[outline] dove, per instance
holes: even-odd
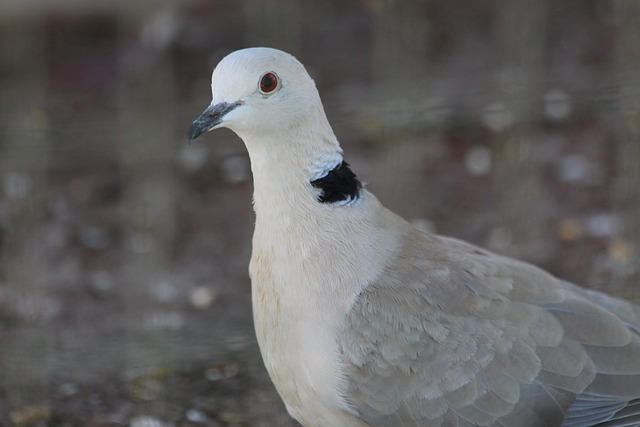
[[[630,302],[576,286],[533,266],[452,238],[425,233],[384,207],[352,171],[326,116],[316,85],[301,63],[290,54],[271,48],[249,48],[230,53],[214,68],[211,84],[213,101],[188,129],[189,141],[213,129],[227,127],[242,139],[249,154],[254,186],[253,203],[256,217],[249,268],[255,331],[264,364],[290,415],[305,427],[548,426],[640,426],[640,309]]]

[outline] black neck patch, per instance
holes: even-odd
[[[356,200],[359,196],[362,185],[355,175],[349,167],[348,163],[343,161],[325,176],[316,180],[310,182],[312,186],[321,190],[318,201],[322,203],[332,203]]]

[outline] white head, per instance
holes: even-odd
[[[189,140],[194,139],[203,133],[221,127],[228,127],[242,138],[249,152],[255,181],[257,173],[261,174],[261,179],[269,179],[276,169],[284,169],[291,173],[302,173],[307,186],[311,181],[324,177],[342,162],[342,151],[328,122],[315,84],[301,63],[287,53],[272,48],[250,48],[234,52],[222,59],[212,74],[212,103],[189,128]]]
[[[236,51],[223,58],[213,71],[211,84],[213,99],[211,104],[189,129],[189,138],[193,139],[205,132],[221,127],[226,127],[234,131],[245,141],[255,135],[264,135],[273,132],[281,133],[285,131],[302,125],[307,126],[310,119],[315,119],[319,113],[326,120],[315,84],[301,63],[290,54],[271,48],[250,48]]]

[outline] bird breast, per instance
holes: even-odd
[[[319,210],[310,214],[292,213],[290,218],[265,218],[268,213],[258,211],[253,241],[253,251],[250,267],[254,319],[257,338],[266,368],[279,393],[296,419],[308,419],[311,427],[325,416],[347,416],[320,425],[360,426],[349,412],[348,405],[343,401],[344,379],[337,367],[341,365],[336,334],[341,328],[348,312],[358,293],[379,274],[381,268],[395,248],[395,243],[385,236],[399,234],[383,232],[396,222],[383,211],[382,218],[361,217],[354,221],[335,219],[339,210],[350,209],[349,215],[354,216],[355,206],[335,208],[319,205]],[[362,212],[382,212],[365,205],[379,203],[373,196],[369,195],[362,200]],[[381,233],[366,233],[371,226],[380,227]],[[362,256],[362,248],[370,248],[371,253]],[[372,236],[381,236],[385,241],[372,241]],[[322,209],[336,209],[330,215]],[[303,409],[315,414],[302,413]]]

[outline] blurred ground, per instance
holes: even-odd
[[[330,119],[354,170],[386,205],[427,230],[454,236],[531,261],[568,280],[639,301],[638,276],[640,157],[638,138],[638,7],[629,1],[498,2],[302,1],[182,2],[41,2],[33,1],[0,4],[0,426],[293,426],[263,370],[253,332],[247,271],[253,220],[250,171],[242,142],[229,131],[217,131],[188,146],[185,130],[210,101],[209,72],[224,54],[241,47],[267,45],[288,50],[305,63],[317,82]]]

